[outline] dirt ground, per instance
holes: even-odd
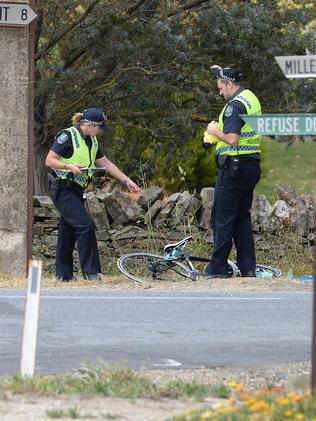
[[[89,397],[85,396],[60,396],[56,397],[30,396],[26,395],[21,396],[8,393],[0,399],[0,421],[46,421],[57,417],[64,420],[76,418],[83,420],[164,421],[173,415],[178,414],[190,408],[197,408],[219,399],[209,399],[201,403],[188,398],[182,398],[166,397],[157,399],[152,397],[134,400],[115,398]],[[175,379],[180,379],[186,382],[193,382],[213,384],[227,384],[231,378],[238,383],[243,383],[246,389],[255,389],[270,384],[281,386],[287,389],[303,390],[310,387],[311,366],[309,362],[289,364],[273,366],[251,367],[240,369],[222,368],[202,369],[180,369],[146,370],[141,371],[142,376],[147,376],[159,384],[163,384]],[[96,284],[81,280],[71,283],[63,284],[52,278],[43,278],[41,288],[116,290],[135,290],[206,291],[312,291],[314,282],[284,279],[242,278],[204,280],[194,282],[187,280],[180,282],[167,282],[157,281],[144,284],[138,284],[123,277],[103,277],[102,281]],[[13,280],[0,279],[0,288],[26,288],[26,280],[19,279]]]
[[[114,277],[109,279],[104,278],[104,282],[100,283],[101,288],[117,290],[141,290],[145,289],[158,290],[187,291],[273,291],[293,291],[298,290],[305,291],[313,289],[313,282],[309,281],[292,280],[290,281],[284,278],[275,278],[271,279],[259,278],[243,278],[239,277],[223,279],[224,278],[210,279],[201,279],[197,281],[185,280],[179,282],[151,281],[144,283],[138,283],[128,280],[124,277]]]

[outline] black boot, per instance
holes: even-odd
[[[256,272],[253,270],[246,272],[241,274],[242,277],[256,277]]]

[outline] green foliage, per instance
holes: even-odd
[[[130,398],[136,398],[142,396],[146,391],[150,391],[154,387],[151,381],[144,378],[132,370],[125,366],[107,366],[103,364],[96,364],[83,367],[68,373],[52,376],[35,377],[31,379],[24,378],[19,376],[9,377],[0,377],[0,393],[9,390],[15,393],[21,394],[28,393],[38,393],[51,395],[80,393],[91,394],[100,394],[106,396],[112,396]]]
[[[56,409],[46,411],[46,415],[50,418],[56,419],[65,418],[76,419],[81,418],[81,417],[77,409],[75,408],[70,408],[70,409],[66,411],[62,410],[54,410]],[[92,418],[85,414],[85,419]]]
[[[227,387],[223,385],[212,386],[208,384],[199,384],[193,381],[192,383],[186,383],[180,380],[176,380],[169,383],[167,388],[177,392],[181,395],[192,397],[198,401],[203,401],[206,397],[211,396],[219,397],[223,398],[227,398],[231,395],[231,390]]]
[[[115,130],[104,139],[106,152],[132,177],[139,177],[139,164],[143,165],[150,181],[164,183],[168,180],[170,190],[179,188],[178,163],[186,172],[187,182],[190,189],[214,184],[215,166],[208,152],[200,150],[198,139],[207,122],[217,117],[223,104],[219,98],[214,78],[210,77],[209,66],[215,63],[240,67],[249,86],[259,95],[265,112],[277,112],[312,111],[315,107],[316,84],[311,81],[287,81],[273,58],[277,55],[305,54],[306,49],[315,53],[315,30],[313,16],[315,6],[311,2],[287,1],[284,7],[284,0],[244,1],[222,1],[184,2],[175,0],[135,2],[131,0],[67,0],[59,3],[54,0],[39,0],[37,12],[39,16],[38,41],[36,56],[36,127],[37,143],[42,149],[51,144],[57,131],[70,125],[72,114],[88,106],[103,106]]]
[[[227,386],[223,384],[217,384],[212,387],[212,392],[213,396],[220,398],[225,399],[229,398],[231,395],[231,389]]]
[[[217,170],[214,157],[215,148],[205,149],[201,146],[201,140],[203,136],[204,129],[199,129],[194,139],[188,141],[184,146],[181,151],[180,161],[177,162],[183,170],[182,177],[169,188],[179,191],[185,185],[187,189],[192,190],[195,188],[199,191],[204,187],[210,186],[214,185],[217,173]],[[176,174],[174,167],[175,159],[172,168],[172,173]]]

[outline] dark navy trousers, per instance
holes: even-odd
[[[227,261],[234,241],[237,252],[237,264],[242,274],[246,274],[250,271],[255,271],[256,261],[254,240],[252,231],[251,218],[250,212],[252,204],[254,188],[260,178],[260,164],[259,160],[249,160],[245,159],[240,161],[240,174],[236,177],[231,177],[229,167],[220,168],[218,178],[215,185],[213,212],[212,216],[214,245],[211,262],[206,269],[209,274],[214,274],[227,275]]]
[[[97,274],[101,272],[100,264],[94,225],[90,215],[84,205],[83,190],[80,186],[75,184],[68,186],[62,182],[59,193],[56,200],[54,200],[54,204],[60,213],[60,219],[57,243],[56,256],[56,276],[68,281],[73,278],[73,253],[76,241],[78,251],[81,269],[83,273],[88,275]]]

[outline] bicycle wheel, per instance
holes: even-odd
[[[117,264],[120,271],[127,277],[137,282],[143,282],[155,280],[176,281],[183,277],[190,278],[190,272],[189,268],[179,261],[169,260],[162,256],[149,253],[132,253],[119,257]]]
[[[240,275],[240,272],[235,262],[229,260],[227,261],[228,265],[228,277],[236,277]]]
[[[266,276],[262,276],[263,277],[271,278],[275,277],[279,277],[283,274],[282,273],[279,269],[277,269],[269,266],[258,264],[256,266],[256,275],[257,277],[261,277],[261,274]]]

